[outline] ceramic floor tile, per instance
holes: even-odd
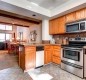
[[[17,60],[18,56],[11,54],[13,55],[10,55],[6,53],[2,54],[4,53],[0,53],[0,80],[32,80],[32,79],[28,73],[27,71],[25,74],[22,70],[18,65],[18,58]],[[39,76],[41,74],[45,74],[46,73],[52,76],[53,78],[50,80],[85,80],[83,79],[82,79],[65,71],[61,69],[59,65],[54,64],[50,63],[52,64],[49,64],[37,69],[34,70],[37,72],[38,72]],[[34,73],[36,74],[38,73]]]

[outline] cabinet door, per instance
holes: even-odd
[[[54,56],[52,58],[52,62],[56,63],[57,64],[61,64],[61,58]]]
[[[65,16],[58,18],[58,28],[57,26],[58,30],[59,35],[60,34],[65,33]]]
[[[66,15],[66,23],[69,22],[75,21],[76,20],[75,16],[75,12],[71,13],[70,13]]]
[[[45,64],[51,63],[49,62],[52,62],[52,51],[50,50],[45,50],[45,62],[44,60]]]
[[[23,48],[22,47],[22,51],[19,52],[19,63],[20,69],[21,67],[24,71],[25,69],[25,56]]]
[[[58,19],[58,18],[54,20],[54,34],[58,34],[59,30]]]
[[[26,50],[25,57],[25,64],[26,70],[33,68],[35,68],[36,62],[36,52],[35,47],[34,49],[30,49]],[[29,46],[29,48],[30,48],[30,47]]]
[[[49,21],[49,34],[54,34],[54,20],[50,20],[52,21]]]
[[[81,10],[76,11],[76,20],[84,19],[85,17],[85,9],[81,9]]]
[[[85,9],[85,19],[86,17],[86,7]]]
[[[53,56],[59,57],[60,59],[61,55],[61,52],[56,49],[54,49],[53,52]]]
[[[58,19],[53,19],[55,20],[51,20],[49,23],[49,34],[57,34],[58,32],[58,27],[57,29],[58,25]]]

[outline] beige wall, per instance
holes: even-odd
[[[29,27],[30,32],[34,30],[38,31],[37,32],[37,37],[36,41],[32,42],[35,43],[41,43],[42,41],[42,25],[40,24],[36,24]],[[32,43],[30,39],[28,40]],[[30,35],[29,34],[29,36],[30,36]]]
[[[29,32],[29,27],[27,27],[17,26],[17,38],[21,38],[20,37],[19,33],[22,32],[23,32],[23,40],[28,42],[29,38],[29,34],[30,30]]]
[[[41,43],[42,41],[42,29],[41,24],[36,24],[29,27],[30,28],[25,27],[17,26],[17,39],[19,36],[19,32],[23,32],[23,40],[25,40],[30,43]],[[30,36],[30,32],[36,30],[37,34],[37,36],[36,41],[31,41]]]

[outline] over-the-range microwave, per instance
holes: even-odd
[[[66,24],[66,33],[71,33],[78,32],[82,32],[86,31],[86,21],[81,21],[77,22],[68,24]]]

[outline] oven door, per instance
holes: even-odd
[[[83,49],[70,49],[72,48],[67,49],[63,48],[62,51],[62,56],[61,56],[63,61],[65,61],[79,65],[83,66]]]

